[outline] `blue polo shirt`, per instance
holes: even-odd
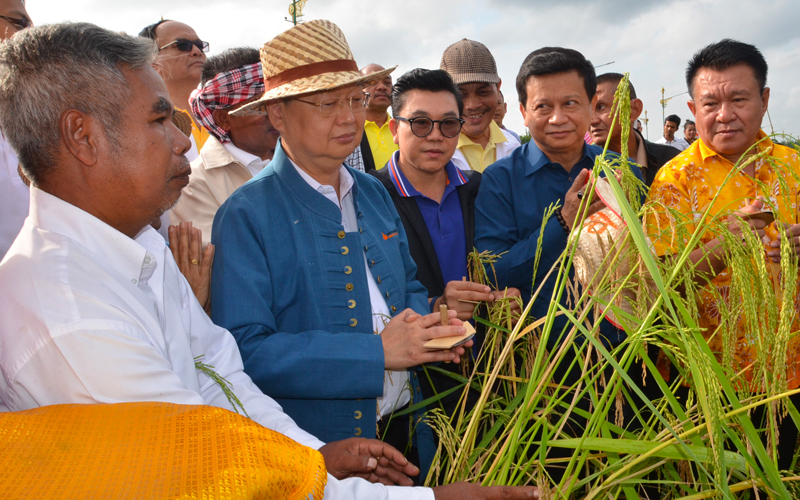
[[[563,206],[565,196],[579,173],[594,166],[595,157],[602,153],[602,148],[592,145],[584,145],[583,156],[568,173],[560,164],[552,162],[532,140],[496,162],[484,171],[481,187],[476,200],[475,217],[475,243],[478,251],[489,251],[495,254],[506,252],[494,265],[499,287],[517,287],[526,303],[567,246],[567,234],[553,215],[543,227],[542,222],[545,211],[556,202]],[[531,314],[535,319],[546,316],[557,278],[554,272],[543,286],[538,299],[532,306]],[[627,335],[607,321],[603,321],[600,331],[612,346],[620,343]],[[554,347],[568,322],[563,316],[557,316],[547,347]],[[535,277],[533,269],[538,241],[541,235],[543,243],[541,259]],[[561,296],[561,304],[570,309],[567,290]],[[641,180],[641,171],[633,165],[632,172]],[[570,269],[570,277],[575,275]]]
[[[467,276],[467,255],[465,230],[463,216],[459,197],[455,187],[466,184],[467,179],[451,160],[445,167],[445,172],[447,176],[447,184],[440,203],[429,198],[418,191],[405,176],[397,164],[399,156],[399,151],[393,154],[388,163],[391,179],[400,196],[414,198],[419,208],[431,238],[445,284],[453,280],[461,281],[462,277]]]

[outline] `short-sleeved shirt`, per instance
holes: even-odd
[[[800,190],[800,158],[795,150],[772,142],[762,130],[757,137],[758,152],[767,154],[771,159],[760,158],[756,160],[753,178],[741,171],[725,181],[734,166],[731,162],[711,149],[699,138],[686,150],[661,168],[650,189],[651,209],[645,217],[646,228],[651,245],[659,256],[675,254],[684,249],[696,227],[693,221],[698,221],[710,205],[708,228],[700,238],[700,245],[718,237],[713,228],[715,222],[725,223],[728,214],[751,204],[758,195],[771,200],[776,221],[797,224],[797,197]],[[712,350],[722,358],[723,348],[723,335],[716,334],[727,306],[720,308],[719,300],[724,300],[729,307],[741,305],[741,298],[731,298],[732,271],[727,267],[699,290],[697,300],[699,324]],[[748,332],[745,318],[740,316],[736,329],[733,372],[738,373],[757,361],[758,354],[757,343],[761,342],[753,332]],[[796,337],[788,342],[786,362],[788,389],[800,387],[800,340]],[[764,263],[775,292],[780,296],[780,265],[765,258]],[[774,223],[766,227],[765,247],[771,242],[778,240],[779,231]],[[800,324],[796,320],[790,330],[796,333]],[[759,327],[759,331],[766,335],[776,335]],[[746,375],[748,382],[752,377],[752,370],[747,370]],[[796,291],[794,306],[799,307]],[[775,168],[773,162],[784,166]],[[763,318],[757,323],[764,325]],[[676,210],[680,215],[668,210]]]
[[[456,187],[466,184],[467,180],[463,173],[450,160],[445,167],[447,178],[447,184],[441,200],[437,201],[429,198],[417,190],[406,177],[398,165],[399,151],[392,156],[388,165],[392,182],[401,196],[414,198],[425,222],[429,234],[437,257],[444,282],[459,281],[467,275],[467,253],[464,220],[460,200]]]
[[[508,141],[508,139],[496,123],[492,121],[489,126],[490,136],[489,140],[485,148],[479,144],[474,142],[470,139],[462,132],[459,137],[457,148],[463,155],[470,167],[478,172],[482,172],[497,159],[496,144]]]
[[[374,122],[366,120],[364,129],[367,136],[374,161],[376,170],[379,170],[385,166],[394,152],[398,150],[398,145],[394,143],[393,137],[389,127],[389,122],[391,118],[387,113],[386,122],[380,127]]]

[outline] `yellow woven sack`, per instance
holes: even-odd
[[[317,451],[303,446],[238,414],[216,407],[147,402],[87,405],[58,405],[11,413],[0,413],[0,499],[91,499],[98,498],[121,499],[287,499],[318,500],[323,497],[327,476],[323,456]]]

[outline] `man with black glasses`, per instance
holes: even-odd
[[[154,67],[165,82],[172,101],[177,111],[181,111],[192,119],[192,147],[186,156],[191,161],[195,158],[209,136],[208,131],[198,123],[189,110],[189,100],[192,92],[197,88],[201,81],[202,72],[209,46],[208,42],[200,40],[193,28],[181,22],[163,19],[146,27],[140,32],[139,36],[152,39],[157,44],[158,54]]]
[[[433,311],[445,303],[449,309],[457,311],[459,320],[467,321],[472,318],[476,302],[492,302],[501,294],[484,285],[464,280],[468,275],[467,258],[474,245],[474,208],[482,174],[472,170],[460,170],[451,160],[456,149],[464,120],[460,116],[463,110],[463,102],[457,87],[446,71],[439,70],[414,69],[399,78],[392,90],[392,119],[389,126],[399,150],[392,156],[385,169],[372,172],[386,187],[399,214],[408,238],[409,251],[417,266],[417,278],[426,288]],[[429,371],[427,377],[419,377],[424,399],[458,385],[454,379],[438,372]],[[455,409],[461,394],[458,390],[441,401],[448,415]],[[519,290],[509,289],[508,295],[519,296]],[[461,372],[456,365],[453,370]]]

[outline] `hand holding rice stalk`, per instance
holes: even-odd
[[[441,440],[428,485],[466,480],[488,484],[538,484],[545,498],[636,498],[646,487],[659,489],[663,498],[737,498],[756,489],[776,497],[790,498],[798,477],[778,471],[775,448],[777,423],[785,417],[800,423],[800,415],[787,397],[800,391],[787,391],[785,370],[789,340],[797,335],[797,261],[791,238],[780,239],[778,267],[768,265],[763,242],[751,231],[735,236],[727,224],[710,215],[710,207],[689,217],[656,201],[640,206],[641,187],[630,172],[627,148],[629,129],[623,126],[622,155],[599,155],[591,179],[596,183],[602,171],[607,178],[598,183],[608,206],[591,215],[591,197],[583,196],[570,237],[568,247],[549,272],[559,280],[552,296],[541,296],[541,287],[535,290],[516,325],[509,320],[507,307],[490,310],[488,320],[475,319],[487,325],[486,340],[470,374],[461,378],[465,388],[459,410],[451,418],[435,410],[427,415]],[[723,293],[708,285],[689,259],[691,252],[714,237],[731,275],[731,287]],[[759,185],[759,190],[794,200],[797,174],[765,153],[738,163],[722,185],[753,160],[777,171],[777,186]],[[670,223],[661,228],[676,242],[676,253],[658,259],[640,218],[654,212],[666,213]],[[598,335],[600,319],[610,316],[628,333],[627,339],[611,351]],[[718,323],[713,331],[702,326],[697,298],[701,293],[718,294]],[[493,285],[492,263],[503,256],[474,253],[471,281]],[[734,360],[742,329],[761,354],[744,371]],[[627,76],[620,84],[615,97],[615,120],[627,124],[630,110]],[[766,447],[750,416],[757,408],[767,408]],[[672,379],[648,355],[648,345],[661,348],[661,359],[674,362]],[[540,319],[528,316],[533,302],[549,301],[549,313]],[[652,379],[646,388],[627,373],[635,363]],[[553,319],[559,315],[569,319],[565,332],[552,331]],[[623,403],[632,409],[633,420],[625,423],[617,417]],[[466,407],[467,386],[480,394],[473,408]],[[560,307],[558,298],[566,292],[574,295],[571,309]],[[576,417],[586,422],[578,436],[568,432]],[[579,367],[580,378],[566,381],[567,367]],[[554,349],[545,349],[549,336],[563,336]],[[786,214],[774,211],[779,222],[796,224],[798,220],[781,220]],[[569,269],[575,266],[578,283],[569,277]],[[708,342],[723,346],[715,355]],[[648,395],[655,388],[661,394],[652,401]],[[599,231],[598,219],[603,219],[605,231]],[[534,274],[541,254],[540,238]],[[589,412],[578,403],[589,400]],[[564,471],[554,482],[553,470]]]

